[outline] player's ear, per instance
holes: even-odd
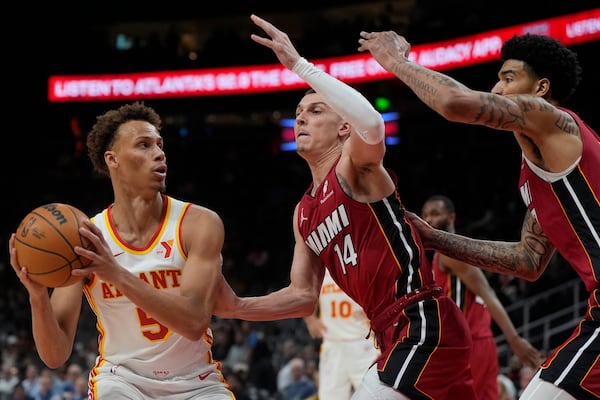
[[[536,94],[541,97],[545,97],[549,92],[550,88],[550,82],[547,78],[543,78],[538,81],[536,90]]]
[[[340,126],[339,131],[339,135],[342,136],[346,137],[349,136],[352,131],[352,126],[347,122],[343,122]]]
[[[117,162],[115,153],[112,151],[106,151],[104,154],[104,159],[107,166],[114,166]]]
[[[454,224],[456,221],[456,213],[450,213],[448,218],[450,222]]]

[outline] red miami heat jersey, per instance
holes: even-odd
[[[370,319],[379,313],[398,298],[416,289],[433,282],[431,267],[424,253],[420,249],[420,239],[405,219],[405,210],[401,204],[397,191],[383,200],[371,204],[357,202],[349,197],[340,186],[337,179],[334,166],[317,189],[313,198],[310,194],[311,188],[303,195],[298,208],[297,224],[300,232],[306,243],[323,261],[337,285],[360,305]]]
[[[550,174],[541,170],[523,157],[519,185],[523,201],[539,222],[544,232],[560,253],[569,263],[581,278],[589,292],[599,288],[600,270],[600,138],[577,115],[569,110],[563,109],[573,117],[579,126],[583,146],[581,159],[568,174]],[[541,178],[539,174],[546,174]]]
[[[442,270],[439,264],[439,253],[435,252],[432,263],[434,278],[437,285],[443,288],[446,294],[454,301],[464,314],[467,320],[473,339],[488,337],[492,337],[493,333],[491,327],[491,316],[482,299],[474,294],[457,276],[450,271]]]
[[[536,218],[544,232],[560,254],[572,267],[582,280],[590,294],[586,313],[569,338],[552,352],[542,366],[540,378],[562,388],[578,399],[600,399],[600,364],[597,359],[600,352],[600,222],[600,140],[596,133],[588,126],[572,111],[560,108],[572,116],[579,126],[582,143],[582,156],[572,167],[561,173],[549,173],[536,166],[523,156],[519,184],[520,193],[527,208]]]
[[[444,399],[448,398],[475,399],[469,361],[471,340],[466,319],[453,301],[434,288],[433,273],[417,233],[405,217],[405,212],[396,189],[390,196],[373,203],[360,203],[349,197],[338,182],[334,165],[312,196],[312,187],[308,189],[299,202],[297,212],[297,225],[304,242],[321,260],[338,286],[360,305],[369,319],[382,353],[377,360],[377,371],[380,380],[410,398]],[[421,300],[417,293],[424,293]],[[411,303],[410,298],[418,299]]]

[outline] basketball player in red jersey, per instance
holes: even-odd
[[[535,370],[539,367],[543,360],[541,354],[526,340],[519,335],[503,306],[481,269],[439,253],[435,251],[432,263],[435,282],[445,290],[448,296],[454,300],[465,315],[472,335],[471,365],[475,391],[479,400],[498,400],[498,389],[497,378],[500,371],[497,348],[491,324],[493,320],[503,333],[513,353],[518,356],[523,364]],[[455,224],[456,214],[454,204],[451,199],[443,195],[433,195],[427,199],[423,205],[421,215],[424,220],[436,228],[455,233]]]
[[[443,294],[442,289],[434,285],[432,271],[419,238],[405,217],[405,211],[400,201],[394,179],[382,164],[385,152],[383,119],[366,98],[354,89],[320,70],[299,55],[286,34],[258,16],[252,16],[252,21],[266,32],[270,38],[252,35],[254,41],[271,49],[282,64],[307,82],[312,88],[297,105],[294,129],[298,154],[308,162],[313,182],[294,209],[293,228],[296,241],[291,269],[289,286],[264,296],[238,298],[225,282],[215,313],[223,317],[251,320],[269,320],[309,316],[315,311],[326,267],[337,285],[361,306],[370,320],[381,354],[376,363],[366,373],[361,384],[352,396],[352,400],[429,399],[475,399],[469,362],[471,340],[465,318],[453,301]]]
[[[596,133],[573,112],[559,105],[573,94],[580,80],[581,70],[575,53],[556,40],[546,36],[529,34],[513,37],[504,43],[501,50],[502,65],[498,74],[499,79],[490,93],[472,90],[448,76],[409,61],[410,44],[399,34],[388,32],[360,32],[359,51],[369,51],[382,67],[396,75],[428,106],[450,121],[481,125],[512,132],[522,152],[519,189],[527,209],[520,240],[516,243],[475,240],[433,228],[414,215],[410,216],[423,236],[424,244],[452,257],[494,272],[509,274],[533,281],[543,273],[557,250],[579,275],[590,294],[587,312],[568,339],[551,353],[519,399],[600,399],[600,263],[600,141]]]

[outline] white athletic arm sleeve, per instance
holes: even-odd
[[[358,132],[360,137],[368,144],[376,144],[382,141],[385,135],[384,126],[384,122],[381,115],[363,95],[353,88],[314,66],[305,59],[301,57],[296,63],[292,70],[305,81],[326,100],[327,104],[347,121],[351,124],[354,129]]]

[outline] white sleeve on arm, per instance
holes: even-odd
[[[359,132],[359,136],[368,144],[376,144],[382,141],[385,135],[383,119],[380,114],[362,94],[353,88],[314,66],[305,59],[301,57],[294,66],[292,70],[312,87],[317,92],[324,97],[328,105],[331,107],[347,121],[352,125],[355,130]]]

